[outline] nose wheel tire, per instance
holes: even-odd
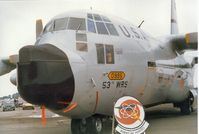
[[[103,123],[101,118],[99,117],[97,117],[93,116],[95,117],[90,117],[89,122],[89,129],[91,133],[92,134],[102,134],[103,130]]]
[[[87,124],[86,120],[82,119],[72,119],[71,124],[71,128],[72,134],[87,134]]]
[[[103,130],[103,125],[102,118],[97,116],[94,116],[90,117],[86,119],[72,119],[71,124],[71,128],[72,134],[102,134]]]
[[[190,98],[188,99],[187,99],[180,104],[180,109],[182,114],[187,115],[191,114],[192,110],[193,111]]]

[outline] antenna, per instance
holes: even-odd
[[[144,22],[144,20],[143,20],[138,27],[139,29],[141,27]]]

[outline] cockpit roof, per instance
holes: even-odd
[[[107,35],[119,36],[118,32],[114,25],[115,25],[112,16],[110,20],[110,16],[106,17],[107,16],[102,15],[102,13],[91,12],[85,11],[72,11],[74,12],[69,12],[61,14],[56,16],[48,23],[44,29],[44,33],[46,33],[50,31],[56,31],[68,29],[69,30],[80,30],[84,31],[86,30],[89,32]]]
[[[87,18],[87,14],[97,14],[101,16],[101,15],[106,17],[110,19],[112,23],[117,24],[121,23],[122,24],[131,24],[127,21],[122,21],[125,20],[118,17],[115,17],[115,16],[104,13],[99,11],[87,10],[76,10],[74,11],[69,11],[58,15],[52,18],[54,19],[51,20],[62,18],[68,17],[81,18]]]
[[[60,14],[52,18],[51,20],[46,26],[44,30],[44,34],[45,33],[49,31],[66,30],[64,29],[73,30],[86,30],[89,32],[107,35],[120,36],[120,35],[118,32],[119,29],[120,29],[125,36],[129,37],[131,35],[125,35],[126,33],[122,30],[126,30],[128,32],[126,28],[127,27],[129,27],[132,32],[137,34],[135,29],[137,29],[138,28],[130,23],[130,22],[118,17],[116,17],[112,15],[105,14],[101,12],[97,11],[89,10],[78,10],[74,11],[71,11]],[[149,35],[145,33],[141,30],[137,30],[139,31],[147,36]],[[51,23],[56,23],[52,25],[54,26],[49,26],[53,24]],[[119,28],[118,27],[114,27],[117,26],[119,26]],[[101,20],[99,19],[100,17],[101,19]],[[57,26],[57,30],[56,28]]]

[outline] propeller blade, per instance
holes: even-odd
[[[43,24],[41,19],[37,20],[36,21],[36,40],[42,32],[43,30]]]
[[[42,107],[42,127],[45,127],[46,123],[46,113],[45,109],[46,109],[44,105]]]

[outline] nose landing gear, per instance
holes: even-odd
[[[101,116],[92,116],[86,119],[72,119],[71,124],[71,128],[72,134],[103,134],[103,128],[104,124],[103,119]]]
[[[179,103],[174,104],[174,107],[179,107],[181,111],[182,114],[187,115],[192,114],[190,113],[194,111],[193,106],[194,100],[194,96],[190,93],[189,97],[185,100]]]
[[[180,109],[182,114],[187,115],[191,114],[192,110],[193,112],[191,104],[190,99],[187,99],[180,104]]]

